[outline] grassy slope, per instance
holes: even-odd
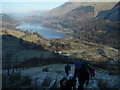
[[[92,61],[99,61],[97,62],[102,61],[107,61],[111,59],[116,61],[117,59],[118,61],[118,50],[111,47],[100,44],[90,43],[92,42],[83,41],[78,39],[74,39],[74,38],[72,39],[66,39],[62,40],[62,39],[58,41],[60,44],[65,45],[65,47],[61,48],[60,47],[56,47],[56,50],[60,50],[64,53],[66,53],[70,56],[75,58],[79,58]],[[54,40],[53,42],[55,42]],[[52,47],[51,48],[52,50]]]
[[[8,34],[18,38],[21,38],[21,36],[23,40],[26,41],[30,42],[32,45],[32,43],[36,43],[36,45],[39,45],[44,48],[43,49],[39,49],[33,48],[35,47],[31,45],[28,47],[23,45],[19,43],[19,39],[13,40],[15,39],[6,39],[8,40],[3,39],[3,59],[7,60],[6,59],[6,54],[12,52],[13,56],[14,56],[13,60],[22,61],[35,57],[36,57],[40,58],[42,55],[42,58],[50,58],[55,56],[51,53],[49,51],[53,51],[58,50],[63,51],[61,52],[69,54],[69,56],[75,58],[88,60],[93,61],[101,61],[118,60],[118,50],[111,47],[102,45],[103,44],[98,44],[92,43],[78,39],[73,38],[63,39],[58,39],[48,40],[41,38],[40,39],[37,35],[33,35],[32,32],[28,32],[32,34],[29,34],[25,35],[25,32],[17,30],[11,30],[3,28],[3,32],[0,33],[0,34],[4,35]],[[42,50],[46,50],[44,49],[49,50],[47,51],[40,51]],[[53,43],[53,45],[49,44],[52,43]],[[25,37],[22,37],[23,36]],[[64,46],[61,46],[62,45]]]
[[[50,43],[47,40],[40,38],[36,35],[31,34],[30,36],[27,36],[22,39],[24,43],[28,43],[28,41],[31,45],[25,46],[27,44],[21,44],[20,41],[21,36],[25,35],[25,33],[18,30],[7,29],[3,28],[5,29],[0,29],[0,31],[4,31],[2,32],[0,32],[0,36],[1,34],[3,38],[2,39],[2,46],[3,44],[2,51],[3,63],[9,58],[9,60],[17,61],[16,60],[18,61],[16,62],[21,62],[27,60],[31,58],[37,57],[39,58],[41,57],[46,58],[50,58],[54,56],[53,54],[47,51],[44,51],[46,50],[38,47],[44,47],[43,46],[48,44],[46,43]],[[32,44],[34,43],[36,45],[35,43],[37,43],[37,40],[43,41],[40,46],[39,45],[37,46],[33,46]],[[8,54],[12,54],[12,56],[10,58],[5,55],[7,55]],[[7,34],[6,32],[5,30],[7,30]],[[10,36],[7,36],[8,35]],[[24,42],[25,41],[27,42]]]

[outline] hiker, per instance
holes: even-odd
[[[70,75],[69,73],[68,77],[64,77],[60,80],[60,84],[61,90],[72,90],[73,87],[73,90],[77,89],[76,88],[76,80],[71,73]]]
[[[69,89],[71,90],[73,90],[71,89],[76,90],[76,80],[72,74],[69,74],[67,78],[68,78],[69,85]]]
[[[88,85],[89,81],[89,74],[87,70],[86,64],[80,62],[76,62],[75,64],[75,68],[74,77],[76,78],[77,76],[79,84],[78,89],[79,90],[83,90],[83,86],[84,84]]]
[[[69,64],[68,63],[65,67],[65,72],[68,77],[69,71],[70,73],[71,68]]]
[[[91,66],[93,65],[87,64],[88,70],[91,77],[91,78],[95,76],[95,67]]]
[[[69,90],[70,89],[68,83],[68,79],[65,77],[63,77],[60,81],[60,86],[61,90]]]

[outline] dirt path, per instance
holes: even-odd
[[[38,67],[34,67],[26,69],[24,69],[20,70],[21,74],[24,75],[28,75],[32,78],[33,82],[32,80],[32,85],[36,85],[35,84],[39,87],[49,87],[51,84],[56,82],[56,83],[55,87],[59,87],[60,86],[59,83],[61,79],[62,78],[67,76],[65,75],[64,70],[65,64],[52,64],[50,65]],[[89,84],[88,86],[83,86],[86,88],[98,88],[102,87],[105,88],[103,87],[115,88],[119,88],[120,82],[120,76],[116,75],[109,75],[108,71],[106,70],[101,69],[97,69],[96,72],[96,74],[94,78],[90,79]],[[70,73],[74,74],[74,65],[71,65],[71,71]],[[49,71],[47,72],[43,72],[44,69],[46,69]],[[45,82],[50,84],[47,86],[43,84],[46,83]],[[48,80],[46,81],[44,80]]]

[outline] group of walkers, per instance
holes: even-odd
[[[90,76],[91,78],[95,76],[95,69],[92,65],[88,63],[76,62],[75,65],[74,75],[72,74],[70,74],[71,68],[70,64],[67,64],[65,67],[65,72],[67,77],[63,77],[60,82],[60,84],[61,90],[73,90],[71,89],[76,90],[76,83],[78,80],[78,84],[79,83],[77,88],[79,89],[77,90],[83,90],[83,88],[84,84],[88,85],[89,84],[89,80]]]

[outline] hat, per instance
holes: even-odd
[[[76,62],[75,65],[75,67],[80,68],[81,68],[82,63],[80,62]]]

